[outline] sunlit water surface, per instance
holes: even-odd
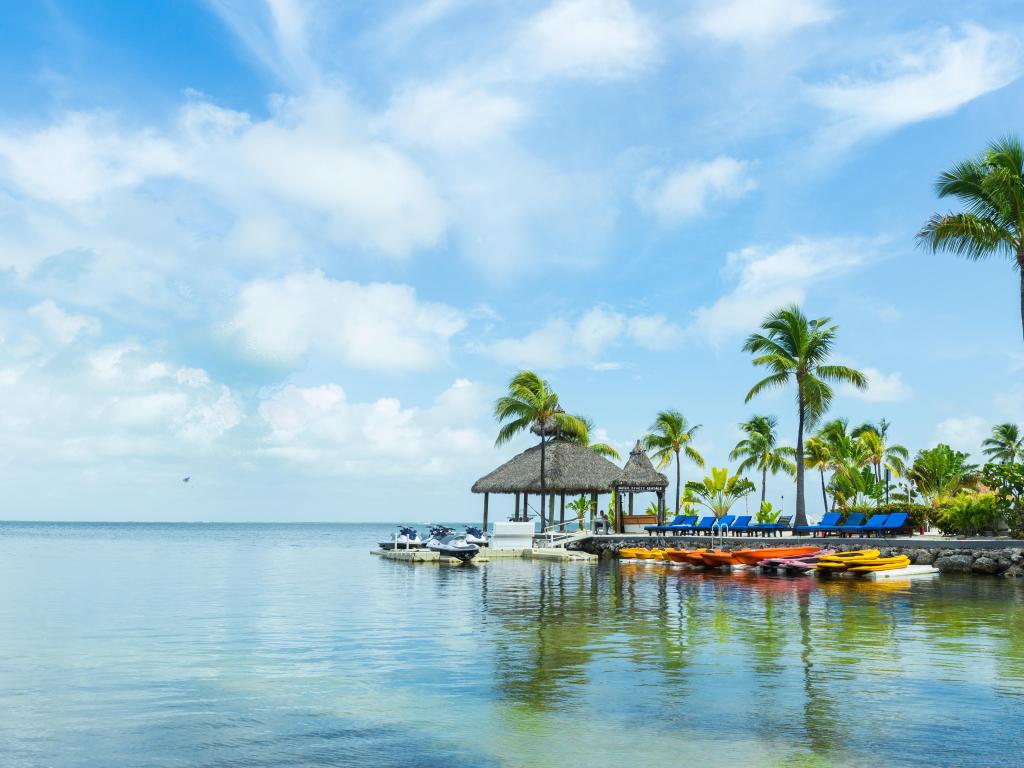
[[[1024,586],[1003,580],[947,577],[903,583],[855,583],[684,572],[661,566],[500,561],[462,569],[389,562],[366,553],[391,527],[366,525],[108,525],[0,524],[0,765],[23,766],[594,766],[648,764],[678,766],[1019,766],[1024,745]]]

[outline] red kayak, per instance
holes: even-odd
[[[730,553],[737,562],[748,565],[758,565],[761,561],[771,558],[790,558],[817,554],[821,549],[816,546],[802,546],[798,547],[785,547],[758,549],[745,549]]]

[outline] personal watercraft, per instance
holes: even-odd
[[[380,548],[385,550],[400,549],[415,549],[422,548],[424,543],[416,529],[411,527],[403,526],[399,526],[399,531],[393,540],[379,543]]]
[[[466,526],[464,536],[467,542],[482,547],[489,546],[489,536],[483,532],[481,528],[473,526]]]
[[[477,544],[469,543],[464,535],[456,534],[454,529],[441,525],[431,526],[431,535],[425,544],[426,548],[442,555],[458,559],[464,563],[473,559],[478,553],[480,548]]]

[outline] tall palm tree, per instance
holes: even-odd
[[[934,214],[918,233],[917,241],[934,251],[944,250],[975,261],[1003,255],[1013,263],[1019,274],[1021,325],[1024,332],[1024,148],[1016,136],[1010,135],[990,143],[987,151],[975,158],[962,161],[940,175],[935,185],[938,198],[954,197],[966,207],[961,213]]]
[[[755,469],[760,470],[762,482],[761,487],[761,503],[766,501],[766,481],[768,472],[774,474],[785,472],[791,475],[795,473],[795,464],[791,459],[795,452],[792,447],[777,445],[777,417],[754,415],[746,422],[739,424],[747,436],[736,444],[729,456],[730,460],[742,459],[736,471],[742,473]]]
[[[690,425],[685,417],[677,410],[666,410],[658,413],[656,418],[643,440],[645,449],[653,452],[653,456],[658,462],[658,469],[664,468],[675,456],[676,472],[675,501],[674,514],[679,514],[681,473],[680,466],[680,454],[684,453],[691,461],[703,468],[705,464],[704,458],[692,445],[693,438],[702,425]]]
[[[828,443],[818,435],[808,439],[805,445],[804,466],[809,469],[819,470],[824,511],[828,513],[829,507],[825,479],[825,470],[831,468],[833,460]]]
[[[1003,423],[993,427],[991,437],[984,440],[982,444],[982,451],[991,461],[1004,464],[1015,463],[1019,460],[1024,460],[1024,437],[1016,424],[1010,423]]]
[[[584,416],[577,416],[584,430],[580,433],[566,436],[567,440],[589,448],[596,454],[608,458],[621,459],[620,455],[614,447],[606,443],[591,443],[591,435],[594,430],[594,422],[590,417]]]
[[[812,425],[829,409],[833,396],[832,383],[847,383],[862,389],[867,387],[867,378],[863,373],[847,366],[828,363],[839,327],[828,318],[809,320],[797,305],[791,305],[769,314],[761,324],[762,333],[755,333],[748,337],[742,349],[755,355],[753,365],[768,368],[770,374],[754,385],[746,395],[746,402],[766,390],[783,386],[791,382],[796,384],[798,419],[798,431],[795,455],[797,480],[795,526],[807,524],[804,490],[804,433],[807,426]]]
[[[515,374],[509,381],[507,394],[495,401],[494,413],[497,420],[502,424],[495,442],[496,446],[503,445],[521,432],[533,429],[540,435],[541,460],[540,475],[541,497],[541,514],[543,519],[546,490],[545,468],[546,460],[546,445],[548,437],[555,434],[577,435],[585,431],[585,427],[578,417],[565,413],[559,405],[559,399],[548,383],[532,371],[522,370]]]

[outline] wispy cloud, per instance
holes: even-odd
[[[847,384],[841,385],[839,392],[845,396],[873,403],[883,403],[904,401],[912,395],[912,389],[904,382],[902,373],[897,371],[886,373],[876,368],[870,367],[857,367],[867,376],[869,384],[867,389],[862,390]]]
[[[709,203],[739,199],[756,187],[756,182],[751,175],[751,164],[728,156],[720,156],[709,161],[692,163],[672,170],[650,170],[642,178],[635,193],[635,198],[642,209],[652,214],[665,223],[675,223],[704,214]]]
[[[860,139],[894,130],[906,125],[950,114],[977,98],[1005,86],[1019,77],[1024,69],[1024,49],[1016,35],[994,32],[977,25],[966,25],[955,32],[947,28],[911,40],[897,39],[892,42],[895,48],[877,71],[860,76],[846,75],[828,83],[809,88],[810,97],[832,115],[833,123],[827,132],[827,142],[852,143]]]
[[[803,238],[781,247],[750,246],[728,254],[722,277],[733,287],[714,302],[697,310],[689,331],[716,343],[728,337],[748,332],[762,320],[766,314],[782,305],[803,302],[811,285],[843,277],[876,256],[878,244],[867,240],[851,238],[815,239]]]
[[[616,370],[622,364],[610,358],[616,355],[629,354],[627,347],[632,345],[648,351],[665,350],[676,344],[681,336],[681,328],[662,315],[631,315],[596,307],[574,320],[552,319],[521,338],[504,338],[487,345],[483,350],[487,355],[504,364],[550,369],[583,366],[598,370]]]
[[[690,21],[697,31],[721,42],[754,47],[770,44],[801,28],[825,23],[837,15],[832,3],[825,0],[711,0],[703,3]]]

